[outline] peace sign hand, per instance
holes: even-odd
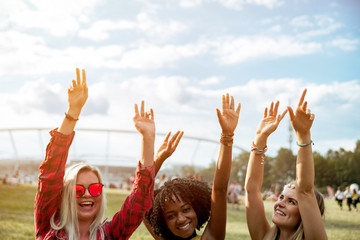
[[[86,74],[84,68],[82,71],[82,80],[81,80],[79,68],[76,68],[76,81],[72,79],[72,84],[68,89],[68,99],[69,107],[72,111],[76,111],[80,112],[86,101],[88,97],[88,88],[86,82]]]

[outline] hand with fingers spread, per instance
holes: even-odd
[[[275,107],[274,108],[274,103],[272,102],[269,109],[265,108],[264,114],[263,118],[260,123],[258,129],[256,133],[258,135],[264,135],[267,137],[273,132],[276,130],[280,122],[286,114],[287,110],[283,110],[285,111],[280,115],[281,114],[278,115],[279,100],[275,103]]]
[[[162,144],[159,148],[155,156],[155,160],[156,164],[158,162],[162,164],[165,160],[171,156],[176,149],[182,137],[184,132],[182,131],[177,131],[169,141],[169,138],[171,134],[171,132],[168,133],[165,138],[163,143]]]
[[[238,122],[241,106],[240,102],[235,110],[234,105],[235,105],[233,96],[230,98],[229,94],[227,94],[222,96],[222,112],[218,109],[216,109],[219,122],[221,126],[223,135],[224,134],[233,134],[236,128]]]
[[[315,115],[307,108],[307,101],[304,101],[307,90],[305,88],[301,96],[296,110],[294,114],[292,107],[288,106],[289,116],[290,116],[290,120],[294,129],[297,134],[310,134],[310,130],[314,120]]]
[[[144,101],[142,101],[141,104],[140,113],[137,104],[135,104],[135,115],[133,118],[134,123],[137,130],[144,136],[144,135],[155,136],[155,130],[154,113],[152,108],[150,108],[150,111],[145,112],[144,107]]]
[[[171,132],[168,133],[165,138],[163,143],[162,144],[159,148],[155,156],[155,176],[160,169],[164,161],[171,156],[176,149],[182,137],[184,132],[182,131],[177,131],[174,135],[169,142],[169,138],[171,134]]]

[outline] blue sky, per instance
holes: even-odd
[[[315,150],[325,154],[328,149],[336,150],[342,147],[351,151],[360,137],[360,2],[353,0],[316,0],[162,0],[102,1],[98,0],[60,1],[13,0],[0,2],[0,94],[2,114],[0,121],[1,128],[34,127],[55,127],[59,125],[67,106],[66,99],[66,90],[75,75],[75,67],[83,68],[88,72],[89,98],[77,127],[135,130],[132,123],[133,104],[145,99],[146,105],[154,108],[158,133],[164,133],[168,131],[185,130],[185,136],[219,140],[220,131],[215,109],[221,107],[221,94],[229,92],[242,106],[238,128],[235,133],[235,144],[245,149],[249,149],[264,109],[271,101],[280,100],[280,110],[291,104],[294,108],[304,87],[308,88],[309,107],[316,115],[312,131]],[[171,163],[187,163],[191,161],[204,166],[217,157],[216,146],[199,146],[200,150],[195,153],[191,146],[197,143],[183,141]],[[269,139],[269,155],[274,156],[280,147],[288,147],[288,117],[286,117],[277,130]],[[96,140],[82,143],[79,139],[76,149],[78,156],[103,155],[104,147],[96,151]],[[133,146],[120,150],[118,154],[137,158],[140,151],[139,138],[134,137]],[[0,156],[12,155],[6,135],[1,141]],[[35,150],[25,144],[17,148],[24,155]],[[117,149],[117,142],[112,139],[113,149]],[[162,137],[158,136],[157,145],[161,143]]]

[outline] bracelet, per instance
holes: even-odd
[[[224,144],[225,146],[230,147],[233,145],[233,138],[234,134],[226,135],[222,133],[221,134],[220,143]]]
[[[296,141],[297,146],[301,147],[305,147],[311,144],[315,145],[314,144],[312,140],[309,140],[311,141],[305,144],[300,144]]]
[[[265,153],[268,149],[266,144],[263,150],[258,149],[258,148],[255,144],[253,140],[251,147],[251,151],[255,153],[257,155],[261,155],[261,160],[262,160],[261,164],[264,164],[265,154]]]
[[[67,113],[65,111],[65,116],[68,120],[73,121],[78,121],[79,119],[78,118],[76,119],[71,116]]]

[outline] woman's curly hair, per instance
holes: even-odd
[[[199,230],[208,220],[210,216],[211,204],[211,189],[207,183],[191,178],[175,178],[164,183],[162,187],[154,192],[154,197],[153,208],[148,211],[145,216],[145,220],[149,223],[153,231],[156,235],[165,239],[177,239],[168,228],[163,213],[167,201],[174,201],[172,196],[175,196],[176,200],[181,200],[184,202],[189,203],[196,212],[198,223],[196,228]]]

